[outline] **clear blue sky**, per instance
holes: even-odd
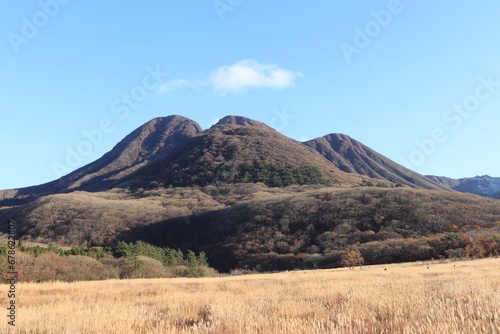
[[[0,190],[44,183],[99,158],[130,132],[154,117],[180,114],[195,120],[205,129],[225,115],[236,114],[256,119],[273,126],[289,137],[304,140],[338,132],[347,134],[394,160],[421,173],[459,177],[482,175],[500,176],[499,132],[500,118],[500,2],[493,0],[477,1],[338,1],[260,0],[112,1],[43,0],[39,1],[1,1],[0,6],[0,155]]]

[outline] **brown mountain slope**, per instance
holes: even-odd
[[[492,255],[500,250],[499,234],[500,201],[473,195],[420,189],[363,187],[354,189],[326,188],[303,192],[295,191],[270,197],[240,202],[227,208],[204,212],[193,216],[168,220],[129,231],[123,235],[174,248],[189,249],[206,252],[212,265],[217,269],[226,271],[235,268],[259,268],[267,270],[302,268],[307,261],[326,267],[340,265],[340,256],[348,249],[360,249],[367,264],[428,260],[432,258],[461,256],[477,256],[483,251],[481,241]],[[465,245],[478,250],[466,255]]]
[[[223,271],[239,267],[259,267],[268,270],[302,268],[310,260],[321,266],[338,266],[343,253],[351,248],[359,249],[368,263],[382,263],[424,260],[441,257],[464,256],[467,244],[480,254],[482,245],[492,254],[500,249],[499,233],[500,201],[474,195],[418,189],[365,187],[350,188],[302,186],[270,188],[260,184],[227,184],[196,187],[161,188],[132,191],[120,189],[97,193],[77,192],[47,196],[18,208],[18,235],[24,241],[53,242],[70,246],[106,246],[122,240],[127,242],[141,240],[163,246],[185,250],[206,251],[210,264]]]
[[[103,188],[103,184],[112,180],[117,180],[130,174],[142,167],[164,156],[176,145],[191,137],[195,136],[202,131],[201,127],[195,122],[184,117],[175,115],[161,118],[156,118],[135,130],[118,144],[111,151],[95,162],[86,166],[71,174],[65,181],[70,183],[67,189],[82,188],[89,190]]]
[[[447,189],[439,184],[419,174],[400,165],[388,158],[346,135],[342,134],[330,134],[323,137],[318,138],[305,142],[304,144],[315,149],[334,165],[345,172],[358,174],[377,179],[384,180],[409,186],[427,189],[433,189],[440,190]]]

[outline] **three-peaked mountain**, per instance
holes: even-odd
[[[437,247],[444,232],[472,230],[486,238],[500,231],[500,201],[458,193],[440,179],[425,177],[404,167],[345,134],[331,134],[302,143],[287,137],[263,123],[240,116],[227,116],[205,131],[195,121],[176,115],[153,119],[135,130],[99,159],[55,181],[32,187],[0,191],[0,221],[17,220],[19,237],[26,240],[49,242],[72,246],[104,246],[123,241],[141,240],[165,246],[206,252],[212,264],[221,271],[244,266],[266,269],[302,267],[311,262],[327,266],[338,265],[342,254],[353,247],[362,251],[369,263],[423,259],[445,255],[449,247]],[[398,249],[392,253],[376,253],[390,244]],[[6,232],[6,224],[2,224],[0,231]]]
[[[398,164],[347,136],[339,134],[332,134],[303,143],[288,138],[263,123],[240,116],[226,116],[209,129],[203,131],[198,123],[182,116],[174,115],[151,120],[132,132],[101,158],[55,181],[37,186],[0,192],[0,204],[24,203],[41,196],[80,190],[93,192],[125,187],[148,188],[151,183],[178,186],[204,185],[219,182],[262,182],[271,186],[285,186],[293,184],[325,184],[351,186],[358,184],[364,180],[405,185],[417,188],[432,189],[446,189],[440,185]]]

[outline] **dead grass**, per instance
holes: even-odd
[[[478,261],[373,266],[353,270],[345,269],[289,272],[285,273],[194,279],[156,279],[66,283],[18,284],[16,300],[18,307],[16,330],[9,328],[5,315],[0,325],[1,333],[209,333],[500,333],[500,259],[483,259]],[[0,294],[0,305],[7,305],[6,292]]]

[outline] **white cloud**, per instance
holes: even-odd
[[[155,93],[158,95],[162,95],[177,89],[192,88],[194,88],[194,85],[192,81],[184,79],[173,79],[175,80],[170,80],[163,82],[156,88]]]
[[[260,88],[281,89],[293,86],[296,79],[302,76],[302,72],[295,72],[281,68],[274,64],[261,64],[253,60],[247,59],[238,61],[236,64],[222,66],[213,71],[207,79],[189,80],[191,79],[173,79],[162,82],[153,92],[157,95],[163,95],[171,92],[175,90],[186,89],[194,89],[198,90],[208,86],[221,93],[232,93],[234,94],[243,92],[251,88]]]
[[[244,59],[232,65],[228,65],[222,66],[217,69],[210,75],[209,80],[212,86],[216,91],[224,93],[239,93],[251,88],[264,88],[281,89],[293,86],[296,78],[303,75],[299,72],[295,72],[281,68],[274,64],[261,64],[253,60],[248,59]]]

